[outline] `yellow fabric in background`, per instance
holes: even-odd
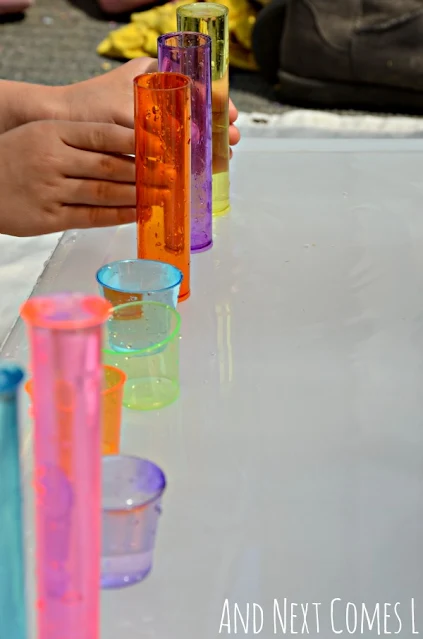
[[[131,59],[144,56],[157,57],[157,37],[176,30],[176,8],[189,2],[186,0],[177,0],[142,12],[132,14],[130,23],[110,33],[97,49],[98,54],[109,57]],[[257,68],[251,49],[251,36],[257,13],[256,9],[251,6],[247,0],[224,0],[220,2],[229,8],[230,60],[231,65],[238,68],[248,70],[256,70]],[[261,0],[262,4],[267,4],[267,0]]]

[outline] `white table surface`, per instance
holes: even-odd
[[[365,617],[361,628],[362,604],[372,617],[376,603],[380,605],[380,634],[397,632],[401,638],[413,638],[411,600],[415,606],[415,632],[423,630],[423,142],[245,140],[232,166],[232,213],[216,221],[214,249],[192,258],[192,297],[182,305],[181,399],[173,406],[151,414],[124,410],[122,451],[146,457],[162,465],[168,478],[152,576],[136,587],[102,593],[102,639],[212,639],[229,634],[227,625],[220,628],[225,599],[245,613],[248,601],[251,607],[248,633],[231,613],[231,634],[254,636],[252,603],[263,608],[264,626],[256,635],[264,639],[284,634],[277,615],[274,627],[274,599],[283,617],[284,599],[296,604],[293,630],[306,635],[300,604],[307,605],[309,637],[347,636],[345,614],[348,601],[358,609],[358,636],[378,637],[377,626],[370,633]],[[94,272],[103,262],[135,255],[135,229],[131,228],[71,233],[64,237],[37,286],[36,293],[63,290],[96,291]],[[27,364],[26,340],[19,321],[1,354]],[[31,438],[28,421],[23,422],[23,454],[27,495],[27,517],[31,512],[30,488]],[[28,522],[27,541],[32,548],[32,526]],[[319,628],[313,603],[319,604]]]

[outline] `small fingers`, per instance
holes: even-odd
[[[114,124],[79,122],[68,122],[65,127],[60,127],[60,136],[64,143],[77,149],[106,153],[128,155],[133,155],[135,150],[135,140],[133,130]]]
[[[140,162],[148,158],[163,158],[165,153],[163,149],[163,144],[158,136],[146,131],[145,129],[142,129],[138,132],[136,144],[136,155],[140,158]]]
[[[94,227],[105,227],[132,223],[136,221],[136,210],[132,207],[107,207],[95,206],[91,207],[87,206],[63,206],[61,212],[61,220],[62,222],[60,230],[77,229],[82,229]]]
[[[148,159],[138,168],[137,179],[138,183],[146,187],[156,187],[165,189],[169,187],[169,184],[175,184],[176,178],[176,169],[172,166],[163,164],[157,160]]]
[[[97,207],[135,207],[136,203],[136,190],[134,184],[120,183],[102,180],[86,179],[73,179],[71,178],[66,181],[66,194],[64,198],[67,204],[74,205],[85,205]]]
[[[141,211],[144,207],[149,209],[153,206],[159,206],[168,210],[170,209],[171,203],[171,194],[168,189],[164,189],[153,187],[146,188],[140,189],[139,200],[139,206]]]
[[[165,103],[162,104],[162,100],[159,100],[157,105],[152,100],[148,109],[146,105],[143,105],[142,110],[136,114],[136,125],[141,128],[140,134],[143,135],[145,131],[157,137],[159,132],[163,133],[163,129],[162,116],[165,115],[166,121],[165,129],[168,133],[180,129],[180,124],[176,118],[172,115],[167,108]]]
[[[229,130],[229,144],[232,146],[237,145],[240,140],[241,135],[239,130],[236,126],[232,125],[230,125]]]
[[[229,120],[230,124],[232,124],[237,120],[238,116],[238,111],[233,103],[231,99],[229,99]]]
[[[87,151],[81,152],[72,148],[66,158],[66,163],[63,168],[63,172],[66,177],[75,178],[84,178],[94,180],[131,183],[135,183],[135,163],[134,158],[125,156],[117,156],[109,154],[91,152]]]

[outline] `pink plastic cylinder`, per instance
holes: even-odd
[[[101,539],[101,397],[103,379],[102,360],[102,325],[106,320],[112,305],[102,298],[77,294],[32,298],[22,307],[21,316],[27,324],[30,343],[34,421],[36,514],[36,550],[38,639],[99,639],[99,598]]]

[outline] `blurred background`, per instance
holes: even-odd
[[[231,57],[230,85],[232,98],[240,112],[239,124],[244,134],[290,137],[420,137],[423,132],[420,102],[423,91],[417,86],[417,100],[397,90],[405,83],[412,86],[423,74],[423,0],[376,0],[371,3],[373,14],[360,16],[364,23],[364,33],[374,37],[368,43],[361,35],[353,64],[370,87],[370,93],[351,86],[350,78],[343,79],[347,94],[334,95],[323,85],[323,93],[299,86],[298,96],[295,86],[286,85],[286,92],[277,89],[279,67],[300,65],[309,73],[310,61],[317,59],[320,63],[310,72],[324,77],[351,63],[342,52],[342,32],[349,43],[355,19],[347,13],[350,0],[235,0],[225,1],[230,7]],[[0,0],[0,58],[0,78],[54,85],[72,83],[104,73],[122,63],[129,50],[150,53],[158,34],[172,29],[176,3],[140,6],[143,0]],[[389,85],[387,93],[384,87],[374,99],[370,96],[373,80],[366,67],[367,62],[372,65],[372,49],[378,52],[373,74]],[[421,31],[421,44],[412,40],[415,34],[405,44],[404,15],[410,16],[412,9],[416,18],[408,28]],[[404,25],[393,34],[389,23]],[[310,22],[306,7],[314,11],[314,23]],[[286,25],[286,4],[292,12]],[[322,41],[317,41],[316,33],[325,35]],[[332,5],[334,15],[326,15]],[[364,100],[355,100],[356,96],[364,95]],[[383,79],[384,69],[391,74]],[[119,12],[121,6],[131,10]],[[387,33],[381,28],[385,22]]]
[[[115,67],[122,62],[110,58],[100,57],[96,52],[98,45],[107,37],[109,33],[130,22],[130,13],[108,15],[102,11],[95,0],[37,0],[23,14],[0,17],[0,76],[4,79],[15,80],[54,85],[71,83],[86,79]],[[231,68],[231,85],[232,97],[241,111],[263,111],[267,113],[280,113],[285,108],[277,102],[271,85],[257,73]]]

